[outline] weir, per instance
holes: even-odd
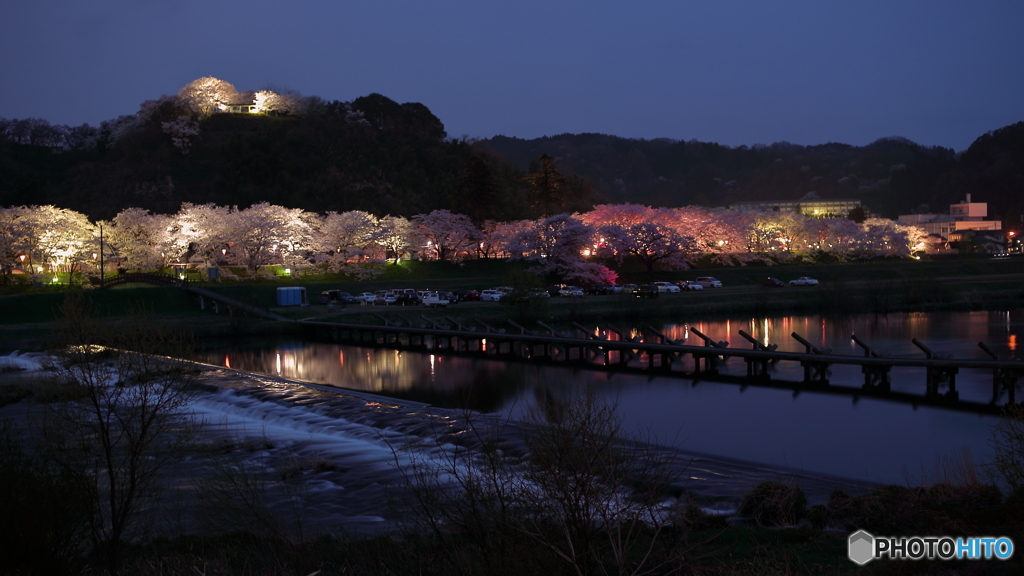
[[[729,348],[728,342],[714,340],[691,328],[691,332],[704,340],[705,346],[681,345],[649,326],[642,337],[627,340],[619,329],[611,331],[623,339],[607,340],[576,324],[571,336],[559,335],[552,327],[541,324],[544,334],[533,334],[520,324],[507,331],[487,326],[481,330],[453,323],[458,329],[445,328],[432,321],[419,326],[369,325],[304,320],[299,322],[308,338],[337,343],[522,362],[541,363],[616,372],[624,372],[738,383],[744,385],[823,393],[875,398],[921,406],[934,406],[973,413],[1000,414],[1006,404],[1015,402],[1015,389],[1024,372],[1024,361],[999,359],[984,343],[978,343],[992,359],[959,359],[940,357],[915,339],[915,344],[925,352],[925,358],[887,356],[871,349],[869,345],[856,337],[851,337],[866,353],[862,356],[840,355],[827,348],[819,348],[795,332],[791,336],[805,346],[805,352],[779,352],[777,345],[764,345],[741,330],[739,335],[752,344],[750,349]],[[992,399],[988,402],[960,400],[954,376],[964,369],[990,371],[993,376]],[[919,369],[921,374],[920,393],[892,391],[889,371],[898,367]],[[830,382],[831,367],[837,365],[860,366],[865,379],[861,386],[840,385]],[[803,380],[773,379],[772,366],[787,362],[797,362],[803,369]],[[730,357],[741,357],[747,366],[746,375],[721,374],[719,369]]]

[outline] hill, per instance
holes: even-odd
[[[925,203],[933,211],[945,211],[948,204],[963,199],[966,193],[972,193],[975,200],[990,203],[990,213],[1018,222],[1024,203],[1024,121],[981,136],[961,156],[946,148],[921,146],[901,137],[884,138],[862,147],[834,143],[806,147],[785,142],[733,148],[713,143],[690,141],[629,139],[599,134],[565,134],[528,140],[498,136],[480,143],[523,169],[540,154],[553,155],[565,171],[590,179],[599,194],[614,202],[630,202],[661,206],[699,205],[715,206],[750,200],[794,200],[812,192],[822,198],[859,198],[874,212],[887,218],[921,209]]]
[[[187,146],[177,145],[164,124],[179,117],[172,101],[160,101],[153,114],[124,117],[101,126],[90,143],[67,151],[8,138],[0,141],[0,205],[51,204],[85,213],[92,218],[109,218],[126,207],[135,206],[165,213],[177,211],[182,202],[246,206],[262,201],[319,212],[362,209],[373,213],[409,216],[442,207],[467,214],[476,208],[480,218],[516,219],[526,217],[524,171],[465,142],[447,139],[443,124],[422,103],[399,104],[377,93],[348,102],[318,102],[302,115],[279,117],[260,114],[214,114],[197,122],[197,134],[186,135]]]
[[[1019,225],[1024,206],[1024,121],[983,135],[961,154],[942,147],[925,147],[900,137],[884,138],[862,147],[838,143],[804,146],[785,142],[732,148],[714,143],[665,139],[641,140],[598,134],[566,134],[529,140],[500,136],[475,142],[448,139],[442,121],[420,103],[399,104],[378,93],[347,102],[329,102],[307,97],[301,113],[279,116],[260,114],[216,114],[182,123],[183,133],[168,130],[168,123],[187,119],[180,100],[169,97],[144,103],[139,113],[103,123],[100,127],[52,127],[44,120],[0,121],[0,205],[51,204],[85,213],[92,218],[109,218],[130,205],[166,213],[177,211],[182,202],[246,206],[263,201],[317,212],[357,210],[406,216],[442,208],[471,215],[477,222],[487,219],[508,220],[539,216],[537,207],[529,204],[527,173],[541,170],[537,160],[546,153],[567,178],[571,201],[557,210],[585,210],[595,203],[637,203],[655,206],[720,205],[753,200],[795,200],[812,193],[821,198],[860,198],[874,214],[890,217],[914,211],[940,211],[969,193],[990,205],[990,215]],[[63,129],[62,140],[45,137]]]

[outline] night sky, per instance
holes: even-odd
[[[136,111],[142,101],[173,93],[194,78],[215,75],[242,90],[289,89],[330,100],[351,100],[377,91],[399,102],[423,102],[443,121],[450,136],[488,137],[500,134],[527,138],[564,133],[597,132],[627,137],[693,139],[737,146],[787,141],[800,144],[835,142],[863,145],[882,137],[902,136],[919,143],[964,149],[982,133],[1024,120],[1024,2],[1017,0],[828,1],[533,1],[501,2],[442,0],[307,1],[89,0],[8,1],[0,4],[0,117],[41,117],[58,124],[92,124]]]

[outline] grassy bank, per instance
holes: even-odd
[[[912,311],[1015,309],[1024,305],[1024,259],[988,259],[913,261],[803,266],[740,267],[651,273],[625,268],[620,282],[676,281],[710,273],[723,281],[725,288],[678,294],[665,294],[654,300],[640,300],[622,296],[591,296],[581,299],[551,298],[514,304],[462,303],[442,309],[349,306],[343,310],[318,304],[319,291],[338,288],[353,293],[395,288],[438,289],[478,289],[511,284],[523,277],[521,265],[496,260],[467,262],[463,265],[433,262],[414,262],[388,266],[386,272],[373,280],[358,282],[337,275],[208,284],[203,286],[229,297],[295,319],[309,318],[358,323],[381,323],[381,317],[422,321],[421,314],[437,321],[448,318],[467,325],[477,320],[497,324],[509,320],[534,325],[536,321],[591,324],[611,322],[632,325],[655,321],[688,322],[696,319],[743,315],[894,313]],[[294,330],[279,323],[200,310],[196,297],[174,287],[123,287],[119,289],[86,291],[99,316],[115,320],[140,307],[167,325],[189,329],[201,338],[276,334]],[[64,293],[48,287],[0,296],[0,351],[39,348],[47,337]],[[281,286],[306,286],[312,307],[276,307],[276,289]],[[807,275],[821,280],[819,287],[762,288],[761,283],[768,275],[786,280]]]

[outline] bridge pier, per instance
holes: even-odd
[[[993,372],[993,392],[992,403],[997,402],[1002,390],[1006,390],[1008,395],[1008,402],[1015,405],[1015,392],[1017,382],[1021,375],[1021,370],[1001,369],[995,369]]]
[[[831,364],[826,362],[803,360],[800,363],[804,370],[804,382],[807,383],[825,386],[829,386],[828,371]]]
[[[862,372],[864,375],[864,383],[861,389],[870,390],[874,390],[887,392],[891,390],[889,375],[891,367],[887,365],[883,366],[862,365]]]
[[[699,352],[695,352],[691,354],[694,358],[695,374],[704,373],[715,375],[718,374],[718,369],[720,361],[720,354],[716,352],[711,354]],[[702,361],[704,365],[702,370]]]
[[[762,379],[766,380],[770,379],[769,368],[769,361],[764,359],[744,357],[747,367],[746,373],[748,378]]]
[[[804,370],[804,382],[818,385],[829,386],[828,373],[831,362],[808,360],[801,360],[800,363]],[[811,355],[826,355],[831,354],[832,348],[817,348],[797,333],[793,332],[791,336],[805,346],[806,354]]]
[[[946,399],[957,400],[959,395],[955,387],[955,377],[958,372],[959,368],[954,366],[928,366],[926,369],[926,396],[936,397],[939,396],[939,388],[942,383],[948,382],[949,389],[945,395]],[[927,359],[948,359],[949,355],[937,355],[927,346],[915,338],[910,341],[925,353]]]
[[[949,399],[956,400],[959,396],[955,384],[955,378],[959,368],[953,367],[927,367],[927,372],[926,395],[933,396],[940,396],[939,389],[943,383],[948,383],[949,389],[944,396]]]

